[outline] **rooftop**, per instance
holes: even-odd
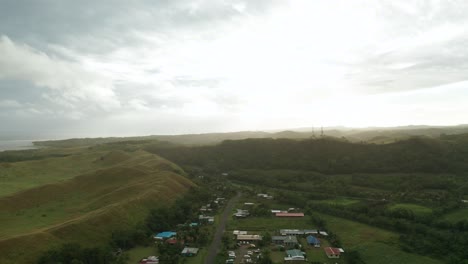
[[[279,217],[304,217],[304,213],[276,213],[276,216]]]
[[[339,248],[327,247],[324,248],[324,249],[327,255],[340,255],[341,251]]]

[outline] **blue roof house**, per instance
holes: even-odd
[[[166,232],[162,232],[155,235],[154,238],[158,240],[163,240],[176,236],[177,234],[176,232],[168,231],[164,231]]]
[[[313,245],[315,247],[320,247],[320,240],[315,237],[311,235],[307,237],[307,242],[309,245]]]

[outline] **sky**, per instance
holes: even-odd
[[[223,0],[161,0],[155,1],[95,0],[1,0],[0,5],[0,135],[37,138],[51,138],[196,133],[326,126],[364,127],[368,126],[451,125],[468,124],[468,1],[446,0],[363,1],[309,0]]]

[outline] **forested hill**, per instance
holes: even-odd
[[[282,169],[311,170],[324,173],[382,172],[455,172],[468,171],[468,134],[443,136],[438,139],[416,137],[388,144],[376,144],[354,143],[334,138],[326,138],[299,140],[287,139],[261,139],[229,140],[213,146],[163,148],[159,147],[147,148],[146,150],[160,155],[178,164],[189,166],[201,166],[215,170],[250,169]]]

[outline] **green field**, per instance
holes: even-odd
[[[149,210],[160,204],[167,204],[179,197],[194,184],[186,178],[177,174],[180,168],[152,154],[142,151],[127,152],[121,151],[95,152],[87,149],[82,153],[74,153],[62,158],[57,157],[40,160],[9,163],[2,163],[1,175],[13,190],[2,189],[0,200],[0,251],[0,263],[31,263],[43,249],[62,242],[76,242],[89,246],[99,245],[107,242],[110,234],[113,230],[131,227],[144,220]]]
[[[396,204],[389,207],[390,210],[403,209],[409,210],[413,212],[414,214],[418,214],[422,215],[424,214],[428,214],[432,213],[432,209],[421,205],[408,203],[398,203],[400,204]]]
[[[328,228],[338,235],[342,242],[345,250],[356,250],[359,252],[366,263],[378,263],[387,264],[410,263],[421,264],[425,263],[430,264],[443,263],[437,260],[423,256],[402,251],[399,247],[398,241],[399,235],[396,233],[367,225],[344,219],[323,214],[319,214],[322,218],[326,220]]]
[[[468,208],[462,208],[447,214],[443,216],[443,219],[448,221],[452,223],[455,223],[459,221],[464,221],[462,220],[468,221]]]
[[[346,206],[358,203],[360,202],[360,200],[343,198],[339,198],[335,199],[330,199],[317,201],[317,202],[325,204],[333,205],[337,205]]]
[[[321,239],[321,246],[320,248],[316,248],[307,244],[307,242],[305,238],[301,238],[300,241],[303,246],[303,251],[305,251],[307,255],[309,262],[312,261],[317,261],[323,263],[325,263],[329,261],[329,259],[326,255],[324,249],[325,247],[329,247],[330,245],[328,241],[324,239]],[[343,259],[336,259],[338,260],[334,260],[334,263],[344,263]]]
[[[127,264],[137,264],[143,258],[150,256],[157,256],[157,248],[155,247],[142,247],[140,246],[125,252],[128,254],[129,258],[129,261],[128,259]]]

